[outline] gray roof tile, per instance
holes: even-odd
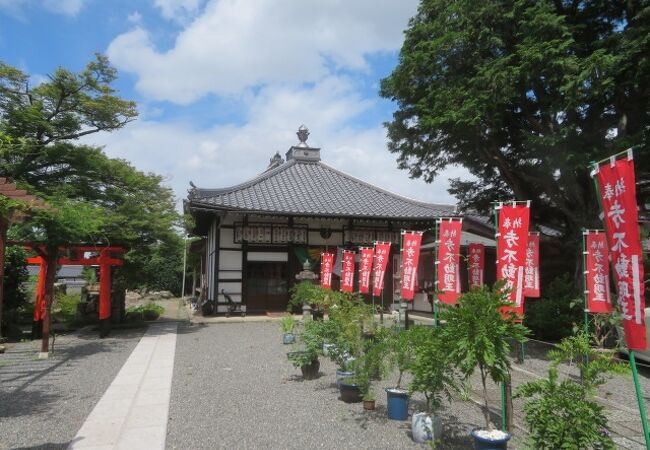
[[[455,214],[455,206],[424,203],[394,194],[360,180],[337,170],[321,162],[311,162],[291,160],[263,173],[247,182],[232,187],[220,189],[207,189],[195,188],[190,191],[189,199],[190,207],[194,206],[209,207],[222,210],[238,210],[262,213],[276,213],[293,215],[415,219],[430,219]]]

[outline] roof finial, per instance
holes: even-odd
[[[299,127],[297,134],[299,141],[298,147],[309,147],[306,143],[307,140],[310,133],[308,129],[304,124]]]

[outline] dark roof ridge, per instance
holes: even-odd
[[[369,183],[333,167],[321,161],[317,163],[322,165],[332,171],[353,181],[389,196],[425,207],[438,207],[442,208],[451,207],[454,209],[454,213],[458,215],[456,205],[450,204],[437,204],[420,201],[403,195],[397,194],[382,188]]]

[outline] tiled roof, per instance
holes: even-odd
[[[417,201],[388,192],[337,170],[319,161],[302,161],[293,159],[265,172],[250,181],[229,188],[219,189],[208,189],[194,188],[189,192],[189,206],[222,210],[264,213],[277,213],[291,215],[382,218],[424,220],[455,214],[455,206],[432,204]]]

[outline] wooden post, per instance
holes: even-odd
[[[111,274],[110,255],[107,250],[102,250],[100,254],[100,281],[99,304],[100,337],[105,337],[108,333],[110,325],[111,309],[111,284],[112,286]]]
[[[57,268],[58,250],[49,248],[51,249],[44,249],[45,255],[46,267],[44,285],[44,305],[45,303],[44,314],[42,317],[43,326],[41,346],[41,351],[39,357],[43,358],[47,358],[49,354],[49,343],[51,320],[51,307],[54,300],[54,285],[56,277]]]

